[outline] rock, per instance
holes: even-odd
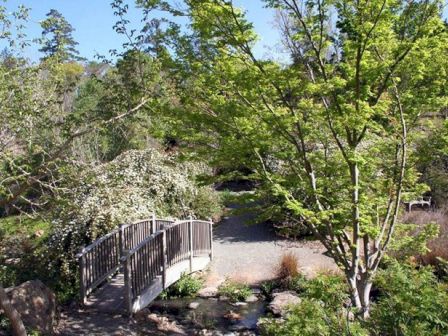
[[[240,323],[230,326],[229,330],[234,331],[235,331],[239,332],[244,331],[248,329],[244,324]]]
[[[240,314],[236,313],[231,310],[227,312],[224,316],[226,319],[233,320],[241,320],[242,318]]]
[[[255,295],[260,295],[262,292],[260,288],[252,288],[252,293]]]
[[[246,302],[238,302],[231,304],[234,306],[238,306],[236,307],[241,306],[246,306],[249,304]]]
[[[253,303],[258,301],[258,297],[255,295],[253,294],[251,295],[247,298],[246,298],[245,302],[249,303]]]
[[[54,327],[56,324],[56,298],[54,293],[39,280],[32,280],[15,287],[7,288],[6,291],[11,302],[15,309],[19,312],[26,327],[47,334],[52,334],[54,331]]]
[[[190,304],[189,302],[188,308],[194,310],[198,308],[200,304],[199,302],[191,302]]]
[[[221,295],[220,297],[219,295],[219,301],[229,301],[229,298],[226,296]]]
[[[152,322],[156,324],[159,331],[166,332],[183,335],[187,335],[187,334],[184,329],[180,326],[174,321],[170,322],[168,318],[163,316],[159,316],[156,314],[152,313],[152,314],[147,315],[147,319]]]
[[[272,295],[273,299],[269,305],[268,304],[268,309],[274,313],[276,315],[283,316],[286,314],[288,307],[292,305],[298,304],[302,301],[301,300],[294,291],[283,291],[285,292],[275,293]]]
[[[196,294],[200,297],[203,298],[209,298],[216,297],[218,293],[218,289],[215,287],[206,287],[199,290],[200,291]]]

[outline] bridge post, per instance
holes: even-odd
[[[154,213],[152,213],[151,218],[151,234],[154,234],[156,231],[156,217]]]
[[[124,290],[125,288],[124,294],[125,308],[129,314],[130,316],[132,313],[132,300],[133,302],[132,293],[131,275],[130,264],[129,251],[126,251],[126,255],[122,258],[124,269],[123,268],[124,274]]]
[[[165,290],[167,286],[166,287],[167,281],[166,283],[167,263],[167,247],[166,232],[163,228],[162,235],[162,255],[163,259],[162,274],[162,279],[163,289]]]
[[[193,259],[194,255],[193,250],[193,221],[192,216],[189,216],[188,228],[189,230],[189,244],[190,256],[189,260],[190,272],[194,271],[193,270]]]
[[[209,235],[210,253],[210,260],[214,259],[213,258],[213,222],[211,218],[209,220],[210,225],[209,228]]]
[[[82,304],[85,305],[87,300],[86,290],[85,281],[86,276],[85,275],[85,263],[84,256],[85,248],[82,248],[80,252],[77,256],[78,258],[79,256],[80,277],[80,296]]]
[[[123,239],[124,239],[123,235],[124,229],[124,225],[122,224],[120,224],[119,229],[119,258],[123,257],[124,255],[124,248]]]

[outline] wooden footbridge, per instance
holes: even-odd
[[[139,311],[153,301],[161,292],[179,279],[182,273],[190,273],[204,269],[213,257],[212,240],[212,222],[193,219],[182,220],[160,219],[153,216],[151,218],[124,225],[97,240],[90,245],[82,249],[78,255],[80,274],[80,294],[84,304],[98,310],[114,312],[126,311],[132,313]]]

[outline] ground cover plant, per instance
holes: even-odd
[[[252,294],[252,290],[247,284],[241,283],[234,281],[228,279],[222,284],[218,288],[218,293],[219,295],[228,299],[232,302],[243,302]]]

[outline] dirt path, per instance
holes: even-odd
[[[214,286],[220,283],[227,277],[238,281],[243,281],[249,284],[255,284],[275,277],[275,270],[280,258],[284,253],[291,252],[297,256],[301,271],[308,276],[314,276],[316,272],[329,269],[336,270],[336,266],[332,259],[324,255],[325,250],[319,242],[313,241],[307,241],[293,242],[277,237],[273,231],[272,226],[264,223],[247,225],[248,220],[253,217],[249,214],[233,215],[223,219],[214,231],[214,259],[210,267],[207,282],[207,286]]]

